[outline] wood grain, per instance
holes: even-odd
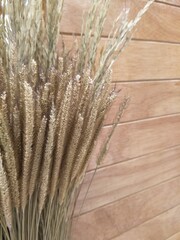
[[[180,204],[180,177],[176,178],[141,192],[132,195],[127,197],[120,200],[115,203],[103,207],[82,215],[74,220],[72,235],[72,240],[90,240],[94,239],[99,240],[108,240],[121,234],[133,228],[171,208],[176,206],[176,205]],[[178,219],[180,215],[178,212],[172,217],[174,218],[173,222]],[[162,224],[156,224],[160,228]],[[178,232],[177,228],[173,233]],[[147,237],[140,240],[147,240]],[[150,227],[148,231],[146,228],[147,232],[151,231]],[[155,240],[160,238],[151,238]],[[139,240],[141,239],[136,238],[135,240]],[[125,240],[132,240],[129,238]],[[171,234],[170,236],[173,234],[171,230]],[[157,233],[159,232],[157,228]]]
[[[138,39],[142,39],[160,41],[178,42],[179,44],[180,40],[180,8],[160,3],[154,3],[150,9],[147,13],[142,19],[137,28],[137,32],[134,34],[134,38]]]
[[[180,232],[175,234],[174,235],[167,239],[168,240],[179,240],[180,238]]]
[[[117,82],[118,81],[148,80],[153,79],[153,80],[164,79],[180,79],[180,44],[174,44],[153,42],[139,41],[131,41],[131,42],[122,53],[117,61],[113,67],[113,81]],[[63,35],[63,39],[67,48],[68,49],[72,48],[75,38],[71,36],[67,36]],[[100,50],[106,43],[106,39],[102,39],[99,48]],[[59,51],[61,48],[61,38],[58,45]]]
[[[178,206],[170,210],[139,226],[111,240],[137,240],[155,240],[153,239],[163,240],[167,238],[178,231],[180,228],[180,206]]]
[[[180,0],[158,0],[155,2],[161,2],[171,4],[176,6],[180,6]]]
[[[154,3],[153,5],[140,22],[137,27],[137,30],[133,36],[137,39],[141,39],[161,41],[180,42],[180,30],[179,26],[180,18],[180,9],[175,7],[160,3]],[[61,31],[65,33],[80,33],[81,31],[83,12],[84,10],[85,16],[90,5],[90,0],[83,1],[79,0],[65,0],[64,15],[62,19]],[[125,1],[113,0],[110,5],[108,17],[104,27],[103,35],[107,36],[112,26],[113,22],[121,11],[125,5]],[[131,20],[137,13],[140,8],[142,8],[146,1],[144,0],[132,0],[128,2],[129,6],[131,10],[130,15]]]
[[[152,81],[144,82],[124,83],[120,83],[116,84],[116,91],[122,90],[118,95],[106,117],[105,121],[105,125],[108,124],[112,124],[118,111],[119,107],[125,96],[130,96],[130,102],[127,110],[123,116],[121,122],[133,121],[136,120],[155,117],[176,113],[180,113],[180,83],[179,79],[174,81]]]
[[[113,67],[113,79],[117,90],[123,89],[109,112],[105,121],[105,125],[111,125],[120,102],[125,95],[132,97],[128,109],[123,117],[122,122],[117,128],[111,140],[108,152],[101,166],[97,171],[87,195],[86,200],[81,211],[81,215],[77,217],[88,187],[93,175],[96,164],[97,154],[107,134],[111,130],[111,126],[104,127],[93,154],[88,170],[92,170],[86,175],[77,204],[73,226],[72,240],[180,240],[180,163],[179,159],[180,153],[180,48],[180,6],[180,0],[162,0],[156,1],[137,27],[132,40]],[[61,27],[65,44],[69,49],[75,42],[71,32],[78,36],[81,30],[83,11],[87,12],[91,0],[66,0],[64,14]],[[110,5],[109,14],[105,26],[99,48],[100,50],[106,43],[108,34],[114,20],[124,6],[126,1],[113,0]],[[134,17],[138,11],[147,0],[132,0],[126,2],[131,9],[130,18]],[[58,44],[59,50],[62,45]]]
[[[112,164],[130,159],[148,154],[153,152],[162,150],[171,147],[175,146],[180,144],[180,115],[173,115],[175,116],[160,117],[160,118],[145,120],[134,122],[126,123],[118,125],[114,133],[110,142],[108,151],[101,166],[111,165]],[[107,126],[109,127],[104,127],[101,133],[97,142],[93,153],[91,159],[88,170],[92,169],[96,167],[96,163],[97,155],[104,141],[111,130],[111,126]]]
[[[179,59],[180,53],[180,45],[164,43],[147,42],[137,41],[132,41],[121,55],[117,62],[114,64],[113,71],[113,80],[116,81],[136,80],[163,79],[173,79],[180,78],[180,63]]]
[[[87,15],[88,9],[89,11],[91,1],[89,0],[82,1],[80,0],[66,0],[64,6],[64,13],[62,18],[61,27],[61,31],[64,33],[73,33],[80,34],[83,21],[83,17]],[[113,21],[117,18],[119,14],[125,6],[125,0],[120,1],[116,0],[110,1],[110,5],[106,22],[105,21],[103,35],[108,35],[113,24]],[[137,2],[137,0],[133,0],[131,4],[131,8],[134,10],[130,13],[131,17],[134,17],[137,12],[136,6]],[[140,0],[141,4],[144,3],[145,5],[145,1],[141,0]],[[138,2],[138,4],[138,10],[140,7]]]
[[[81,213],[83,213],[94,209],[110,203],[137,192],[172,178],[180,174],[180,163],[179,159],[180,153],[180,147],[179,147],[163,151],[149,155],[129,161],[107,167],[106,168],[98,169],[94,177],[90,188],[86,197],[86,201],[81,210]],[[93,172],[89,172],[86,177],[80,193],[76,208],[76,214],[78,214],[79,210],[82,205],[88,187],[90,183],[92,178]]]

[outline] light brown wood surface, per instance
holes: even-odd
[[[173,6],[167,6],[166,4],[158,3],[154,3],[150,10],[148,12],[143,18],[139,24],[137,30],[134,35],[134,38],[139,39],[162,41],[176,42],[180,42],[180,31],[178,23],[180,20],[180,9]],[[90,0],[80,1],[82,0],[65,0],[65,10],[61,26],[61,31],[65,33],[80,33],[81,29],[83,13],[83,10],[86,14],[90,4]],[[125,0],[121,1],[117,0],[113,0],[110,7],[109,12],[108,18],[105,24],[103,35],[107,36],[112,26],[113,20],[117,17],[121,10],[125,5]],[[147,1],[143,0],[132,0],[127,2],[131,10],[130,14],[130,18],[134,17],[138,11]]]
[[[180,78],[180,63],[179,59],[180,53],[180,45],[165,43],[150,42],[132,41],[125,50],[122,54],[118,61],[114,64],[113,71],[113,81],[138,80],[147,80],[151,79],[155,80],[160,79],[173,79]]]
[[[72,235],[72,240],[108,240],[112,238],[122,234],[127,231],[139,225],[176,206],[180,203],[180,176],[148,189],[134,194],[120,200],[107,206],[102,207],[88,213],[82,215],[74,219]],[[158,233],[162,228],[165,229],[161,221],[157,226],[159,229]],[[174,215],[180,218],[180,214]],[[131,240],[131,238],[127,238],[126,240]],[[148,232],[152,230],[150,229],[146,231]],[[145,238],[141,240],[145,240],[149,238]],[[152,240],[156,240],[156,238],[152,238]],[[140,240],[136,238],[135,240]]]
[[[158,0],[155,2],[161,2],[171,4],[176,6],[180,6],[180,0]]]
[[[133,240],[142,240],[146,239],[149,240],[153,240],[157,239],[159,240],[163,240],[167,238],[176,232],[180,229],[180,205],[162,214],[143,224],[117,237],[111,240],[128,240],[126,239]]]
[[[105,126],[96,144],[77,203],[72,232],[72,240],[180,240],[180,120],[180,0],[158,0],[153,5],[148,13],[144,16],[133,35],[133,39],[113,67],[113,81],[117,90],[121,89],[120,94],[108,114],[104,122]],[[70,48],[74,43],[73,32],[78,38],[81,28],[83,11],[87,12],[91,0],[65,0],[65,11],[62,22],[61,30],[66,47]],[[111,129],[114,117],[124,96],[130,96],[131,100],[127,109],[110,142],[108,151],[101,166],[98,168],[92,182],[98,152],[105,138]],[[121,9],[125,6],[125,1],[111,0],[109,12],[99,49],[100,50],[107,41],[107,36],[113,23]],[[135,15],[147,0],[127,0],[126,5],[131,8],[130,19]]]
[[[174,115],[172,116],[166,116],[158,118],[152,119],[148,119],[140,121],[121,124],[117,126],[116,130],[114,133],[110,142],[108,151],[101,166],[109,165],[135,158],[141,156],[175,146],[180,144],[180,115]],[[93,153],[91,159],[88,170],[95,168],[96,164],[96,157],[99,152],[100,148],[109,132],[112,126],[104,127],[104,128],[95,147],[94,154]]]
[[[122,103],[124,96],[130,96],[130,101],[128,107],[128,109],[122,117],[121,122],[124,122],[157,117],[164,115],[172,114],[176,113],[180,113],[180,80],[173,80],[171,81],[148,81],[128,83],[118,83],[114,86],[116,86],[116,91],[122,91],[118,95],[116,99],[106,117],[105,124],[112,124],[114,120],[120,105]]]
[[[180,232],[179,232],[175,234],[166,240],[179,240],[180,238]]]
[[[180,175],[180,147],[176,147],[168,150],[162,151],[142,157],[121,163],[113,165],[100,169],[98,169],[94,177],[90,188],[86,197],[85,203],[80,211],[83,213],[111,203],[134,193],[138,192],[174,177]],[[84,181],[79,198],[76,209],[76,214],[78,214],[79,210],[82,205],[84,198],[93,176],[93,172],[89,172]]]
[[[145,80],[155,80],[162,79],[166,80],[171,79],[180,79],[180,45],[176,44],[165,43],[140,41],[131,41],[129,45],[125,49],[122,53],[118,60],[113,67],[113,81],[116,82],[122,81]],[[74,45],[75,38],[71,36],[65,36],[64,34],[63,38],[68,50]],[[107,40],[103,38],[99,47],[100,50],[105,44]],[[60,41],[59,46],[60,47]]]

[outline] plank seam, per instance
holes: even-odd
[[[180,233],[180,232],[176,232],[176,233],[167,238],[166,240],[169,240],[173,237]]]
[[[130,123],[139,122],[149,120],[154,120],[165,117],[173,117],[179,115],[180,115],[180,112],[178,112],[176,113],[167,114],[159,115],[152,117],[143,118],[141,119],[142,118],[138,119],[125,121],[121,121],[118,125],[123,125],[127,123],[127,124]],[[109,127],[113,126],[112,122],[111,124],[105,124],[104,127]]]
[[[180,8],[180,5],[175,4],[161,1],[159,0],[154,1],[157,3],[158,3],[171,6],[175,7]]]
[[[131,42],[136,41],[136,42],[139,41],[153,43],[167,44],[178,45],[179,47],[180,43],[180,42],[175,42],[163,40],[147,39],[141,39],[133,37],[132,36]],[[80,37],[81,35],[80,33],[66,32],[62,31],[64,32],[60,32],[60,35],[63,36],[63,35],[65,36],[76,37]],[[107,35],[103,35],[102,34],[101,39],[108,39],[108,36]]]
[[[172,117],[172,118],[176,117],[180,117],[180,113],[175,113],[173,114],[164,115],[157,117],[147,118],[136,120],[134,120],[120,123],[119,122],[117,126],[127,125],[133,123],[139,123],[148,121],[152,121],[156,120],[169,118]],[[104,128],[108,128],[114,126],[111,124],[107,125],[105,125]]]
[[[125,160],[111,164],[106,165],[102,166],[100,165],[97,170],[101,169],[105,169],[113,166],[116,165],[123,163],[131,162],[132,161],[137,160],[144,157],[148,157],[155,154],[159,153],[163,152],[161,153],[166,152],[172,150],[174,150],[180,148],[180,144],[173,146],[163,149],[159,150],[146,154],[141,155],[141,156],[130,158],[127,160]],[[93,169],[89,170],[85,173],[88,173],[89,174],[94,172],[95,170],[96,169]]]
[[[114,80],[113,79],[112,84],[129,83],[141,83],[141,82],[149,84],[147,83],[151,82],[164,82],[179,81],[180,79],[180,78],[167,78],[165,79],[161,78],[163,79],[159,79],[155,78],[157,79],[140,79],[124,80]]]
[[[177,175],[169,179],[167,179],[159,183],[153,185],[149,187],[143,189],[131,194],[125,196],[121,198],[111,202],[98,207],[87,211],[86,212],[82,212],[81,214],[77,216],[75,214],[74,219],[77,219],[83,215],[88,214],[94,211],[96,211],[102,208],[105,208],[111,205],[113,205],[119,202],[124,199],[128,198],[139,193],[141,193],[147,191],[149,189],[153,188],[157,186],[162,185],[176,179],[177,178],[179,178],[180,177],[180,173],[179,175]]]
[[[157,40],[153,39],[155,40],[151,39],[145,39],[141,38],[143,39],[137,38],[133,37],[135,38],[132,37],[131,41],[135,41],[138,42],[136,41],[143,42],[156,43],[165,44],[169,44],[178,45],[179,47],[180,43],[180,42],[175,42],[164,40]]]
[[[155,219],[169,211],[174,209],[178,207],[179,206],[180,208],[180,204],[178,204],[174,206],[165,211],[164,211],[152,218],[148,219],[148,220],[143,222],[140,224],[138,224],[130,229],[111,238],[108,240],[112,240],[130,231],[142,225],[144,225],[144,224],[149,222],[153,220],[154,219]]]

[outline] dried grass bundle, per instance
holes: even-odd
[[[103,48],[99,56],[98,47],[109,7],[110,0],[93,0],[86,20],[83,27],[79,45],[75,44],[73,50],[69,52],[62,48],[61,54],[57,55],[56,46],[59,35],[59,25],[63,10],[63,0],[18,0],[14,1],[0,0],[0,130],[0,239],[7,240],[29,240],[44,239],[63,240],[68,239],[70,223],[72,216],[72,201],[77,197],[76,192],[83,177],[88,163],[89,156],[92,151],[94,143],[102,126],[104,117],[116,95],[115,91],[110,89],[111,75],[111,66],[121,52],[129,38],[132,30],[154,0],[149,0],[133,21],[127,21],[127,12],[116,20],[108,39],[107,45]],[[102,158],[109,138],[98,160]],[[121,108],[117,120],[125,107],[125,103]]]

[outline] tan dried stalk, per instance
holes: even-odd
[[[79,41],[74,41],[72,49],[68,50],[64,41],[60,52],[56,49],[59,36],[59,26],[63,11],[63,0],[26,0],[8,1],[0,0],[0,239],[11,240],[43,240],[47,239],[58,240],[64,240],[69,238],[70,224],[78,188],[83,178],[96,140],[103,125],[104,117],[117,94],[111,86],[112,65],[126,45],[134,28],[154,0],[149,0],[145,6],[131,22],[127,21],[127,12],[117,18],[114,24],[104,47],[99,51],[100,42],[105,22],[107,18],[110,0],[92,0],[90,8],[82,28],[82,33]],[[99,165],[107,149],[108,144],[126,106],[125,101],[121,106],[112,129],[101,150],[97,160]]]
[[[1,200],[1,207],[3,211],[6,221],[8,227],[11,228],[12,224],[13,215],[12,210],[12,205],[11,201],[10,190],[6,173],[3,166],[3,162],[1,154],[0,155],[0,182]]]
[[[64,99],[62,103],[62,111],[60,111],[61,115],[59,116],[58,114],[58,119],[56,120],[60,121],[59,131],[57,141],[57,147],[55,155],[55,160],[53,164],[53,171],[52,169],[53,174],[52,175],[50,192],[51,192],[50,198],[52,199],[54,197],[56,189],[57,189],[57,185],[59,181],[60,168],[63,155],[65,146],[65,142],[68,120],[69,112],[71,111],[70,107],[71,105],[72,87],[72,83],[71,80],[67,88]]]
[[[39,212],[41,213],[43,207],[46,199],[49,185],[49,180],[51,169],[52,158],[53,152],[54,143],[55,127],[56,125],[55,120],[55,109],[53,105],[52,108],[50,115],[49,126],[47,137],[47,141],[45,147],[44,159],[42,167],[42,171],[40,177],[39,197]],[[35,160],[36,162],[36,159]]]
[[[32,89],[28,83],[24,82],[24,118],[25,116],[24,123],[24,134],[23,145],[24,149],[23,164],[22,176],[21,197],[21,205],[23,210],[24,210],[27,203],[29,182],[32,157],[32,149],[34,130],[34,98]]]
[[[11,188],[11,193],[14,205],[18,208],[19,206],[19,188],[18,183],[17,176],[16,159],[14,149],[14,145],[13,145],[9,127],[9,123],[6,113],[6,111],[3,106],[5,105],[2,102],[2,106],[0,114],[0,139],[1,145],[3,149],[4,153],[5,163],[4,163],[6,170],[9,182],[10,190]],[[3,101],[4,103],[4,98]]]
[[[30,180],[29,187],[29,193],[30,197],[31,197],[35,189],[36,183],[37,185],[36,181],[38,180],[38,175],[40,171],[41,161],[43,150],[45,139],[45,133],[46,129],[47,121],[46,117],[43,117],[40,128],[38,134],[35,148],[35,152],[33,158],[33,163],[32,167]]]

